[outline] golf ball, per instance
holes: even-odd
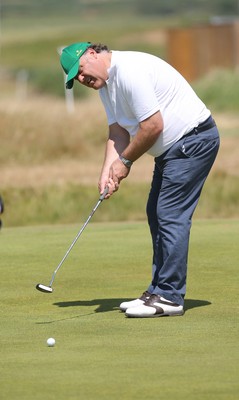
[[[53,338],[49,338],[48,337],[47,342],[48,347],[53,347],[55,344],[55,339]]]

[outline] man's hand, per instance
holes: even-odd
[[[109,178],[111,178],[114,182],[119,183],[120,183],[121,180],[126,178],[128,175],[130,171],[130,168],[126,167],[120,159],[116,159],[111,165],[109,172]]]
[[[121,180],[127,177],[130,171],[130,169],[124,165],[122,161],[120,159],[116,159],[111,165],[109,171],[109,180],[107,184],[109,188],[109,192],[108,195],[111,195],[119,189],[119,187]]]

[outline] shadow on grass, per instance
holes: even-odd
[[[73,316],[68,317],[49,321],[37,322],[35,324],[49,324],[83,317],[96,314],[95,313],[112,311],[115,310],[119,310],[119,304],[124,301],[129,301],[134,299],[113,298],[115,299],[105,299],[83,300],[71,301],[65,302],[61,302],[53,303],[53,305],[64,308],[69,307],[81,307],[98,306],[93,312],[85,314]],[[186,299],[184,307],[185,311],[189,310],[189,309],[207,306],[211,304],[209,301],[204,300],[190,299]]]
[[[211,302],[205,300],[189,299],[185,299],[184,308],[185,312],[190,309],[195,308],[206,306],[212,305],[211,304]]]
[[[116,299],[96,299],[87,301],[83,300],[75,301],[63,302],[53,303],[53,305],[55,305],[59,307],[82,307],[87,306],[85,307],[94,306],[98,306],[94,311],[86,314],[78,315],[70,317],[53,320],[50,321],[36,322],[36,324],[49,324],[73,319],[77,318],[81,318],[86,316],[93,315],[96,313],[100,312],[104,312],[116,310],[119,310],[119,304],[127,299],[118,298],[114,298]]]
[[[96,314],[98,312],[106,312],[114,310],[119,308],[120,303],[124,301],[129,301],[134,299],[129,299],[115,298],[113,299],[105,299],[83,300],[73,301],[63,302],[53,303],[53,305],[55,305],[59,307],[77,307],[88,306],[86,307],[93,306],[98,306],[95,310]],[[201,307],[210,305],[211,303],[209,301],[203,300],[191,299],[187,299],[185,300],[184,309],[185,311],[189,310],[189,309]]]
[[[77,307],[88,306],[86,307],[93,306],[98,306],[95,310],[96,314],[98,312],[106,312],[114,310],[119,309],[119,305],[124,301],[129,301],[134,299],[132,299],[113,298],[115,299],[103,299],[85,300],[71,301],[67,302],[63,302],[53,303],[53,305],[55,305],[59,307]]]

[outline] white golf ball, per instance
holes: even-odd
[[[53,338],[49,338],[48,337],[47,342],[48,347],[53,347],[55,344],[55,339]]]

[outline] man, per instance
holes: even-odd
[[[155,317],[167,315],[182,315],[186,288],[188,246],[192,215],[198,202],[203,185],[216,157],[219,146],[219,137],[217,128],[210,112],[181,75],[171,66],[159,58],[149,54],[129,51],[109,51],[105,45],[82,42],[73,44],[62,50],[61,64],[67,76],[66,87],[71,89],[75,80],[90,88],[98,90],[108,118],[109,132],[103,165],[98,186],[101,194],[107,185],[109,189],[108,198],[119,189],[120,182],[127,177],[133,164],[146,152],[155,158],[155,166],[147,206],[147,214],[153,245],[152,280],[143,294],[135,300],[121,303],[120,308],[129,317]]]
[[[1,215],[4,211],[4,205],[2,197],[0,195],[0,213]],[[2,226],[2,221],[0,218],[0,230]]]

